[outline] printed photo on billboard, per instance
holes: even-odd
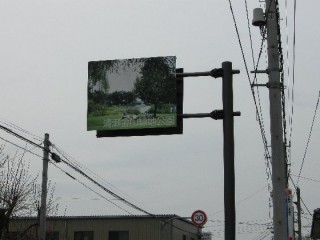
[[[97,61],[92,61],[88,63],[88,92],[87,131],[97,130],[97,137],[120,136],[154,135],[167,134],[175,134],[182,133],[182,120],[179,119],[182,112],[182,96],[181,92],[182,82],[177,84],[177,80],[175,76],[176,70],[176,57],[171,56],[167,57],[158,57],[115,60]]]

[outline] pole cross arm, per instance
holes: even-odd
[[[182,117],[185,118],[204,118],[209,117],[216,120],[225,118],[224,117],[224,113],[223,110],[215,110],[210,113],[204,113],[186,114],[182,114]],[[241,116],[241,112],[237,111],[238,112],[233,112],[233,116]]]

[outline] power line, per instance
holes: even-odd
[[[61,161],[63,162],[76,171],[80,174],[87,178],[88,179],[96,185],[101,188],[105,191],[109,193],[111,195],[135,209],[142,212],[146,213],[147,215],[154,216],[154,214],[152,214],[135,205],[123,198],[106,188],[89,176],[81,170],[75,167],[71,164],[64,160]]]
[[[124,195],[134,200],[134,201],[138,201],[137,200],[133,198],[112,184],[108,182],[107,182],[100,176],[99,175],[83,165],[73,157],[68,154],[60,148],[59,148],[54,144],[52,144],[53,149],[56,149],[59,154],[65,158],[65,159],[78,168],[88,172],[96,178],[97,182],[99,182],[104,185],[107,185],[118,191]]]
[[[155,215],[148,212],[139,207],[123,198],[111,191],[99,183],[87,174],[75,166],[71,164],[69,160],[65,156],[63,157],[69,161],[67,161],[63,159],[61,159],[61,161],[80,174],[85,177],[99,187],[110,194],[111,195],[115,197],[129,206],[139,211],[146,213],[146,214],[151,216],[155,216]],[[0,129],[1,129],[18,138],[26,142],[44,150],[47,151],[44,147],[26,138],[4,126],[0,125]],[[51,152],[53,152],[49,150],[49,154]]]
[[[292,104],[291,105],[291,109],[293,108],[292,103],[293,105],[291,92],[293,91],[293,87],[294,86],[290,87],[290,71],[289,52],[289,39],[288,20],[288,0],[285,0],[285,6],[286,14],[285,18],[286,34],[286,49],[287,67],[287,74],[288,80],[287,78],[288,86],[288,103],[289,101],[288,105]],[[288,143],[289,141],[289,148],[291,144],[292,120],[292,111],[290,111],[289,114],[288,118],[289,124],[289,138]],[[289,160],[291,156],[288,156],[288,158]]]
[[[49,162],[51,163],[58,169],[63,172],[69,177],[78,182],[85,187],[91,191],[107,201],[115,206],[120,209],[131,215],[133,215],[133,214],[116,204],[110,200],[87,185],[82,182],[78,179],[73,176],[66,171],[61,168],[54,163],[53,162]]]
[[[288,153],[288,159],[291,160],[291,144],[293,129],[293,125],[294,105],[294,95],[295,75],[295,62],[296,56],[295,58],[296,48],[296,0],[294,0],[294,4],[293,23],[293,45],[292,50],[293,54],[292,67],[292,84],[291,89],[289,86],[288,89],[288,96],[289,104],[291,100],[291,109],[289,106],[289,115],[288,119],[289,123],[289,129],[288,148],[289,146]],[[288,35],[287,38],[287,45],[289,45],[288,40]],[[288,50],[287,53],[287,57],[288,59],[289,52]],[[289,63],[288,65],[288,76],[289,74]],[[285,2],[287,9],[287,0]],[[286,20],[286,26],[287,24],[287,18]],[[288,78],[289,80],[289,75]]]
[[[0,129],[1,129],[14,136],[30,144],[42,149],[43,150],[45,150],[45,148],[39,144],[36,143],[24,137],[19,134],[18,134],[10,129],[2,125],[0,125]]]
[[[266,186],[262,186],[264,187],[260,188],[253,193],[240,200],[236,201],[236,203],[234,204],[239,205],[244,202],[253,197],[259,193],[266,188]],[[222,210],[217,211],[212,214],[207,215],[209,216],[213,216],[221,212],[223,212],[223,208]]]
[[[249,35],[251,50],[253,65],[254,67],[255,65],[255,61],[254,56],[253,45],[251,31],[249,18],[248,9],[247,0],[245,0],[245,7],[246,11],[247,23]]]
[[[0,122],[7,126],[19,131],[32,136],[34,140],[41,141],[41,143],[44,139],[32,133],[27,130],[23,129],[22,127],[18,126],[15,124],[14,123],[2,120],[0,120]]]
[[[267,229],[259,235],[252,240],[262,240],[269,236],[271,233],[272,232],[268,229]]]
[[[248,80],[251,88],[251,92],[253,97],[254,103],[255,106],[258,119],[259,127],[260,125],[261,134],[265,150],[266,155],[270,158],[270,155],[266,138],[265,133],[263,121],[261,108],[260,101],[260,97],[259,100],[259,108],[258,106],[254,91],[252,87],[252,83],[249,74],[249,72],[242,44],[234,13],[232,5],[231,0],[229,0],[229,4],[236,32],[238,39],[238,41],[240,48],[242,56],[246,71]],[[257,70],[261,55],[263,47],[263,43],[265,39],[264,36],[263,36],[259,53],[259,55],[255,68],[255,70]],[[254,78],[255,80],[256,78],[256,72]],[[266,31],[264,31],[263,34],[264,35]],[[268,14],[265,15],[268,16]]]
[[[68,154],[60,148],[59,149],[56,145],[52,145],[53,149],[56,149],[59,154],[64,156],[66,160],[70,161],[72,163],[79,168],[89,172],[90,174],[94,175],[94,177],[102,183],[107,185],[120,192],[130,198],[133,198],[127,194],[120,189],[118,188],[114,185],[108,182],[96,173],[91,170],[82,164],[73,157]],[[136,199],[133,200],[137,201]]]
[[[19,148],[36,156],[42,159],[43,157],[33,152],[31,151],[36,148],[37,147],[35,147],[30,150],[29,151],[26,147],[22,147],[8,140],[1,137],[0,138],[1,139],[6,142],[10,143],[10,144]]]
[[[301,176],[300,177],[300,179],[303,179],[315,182],[320,183],[320,180],[318,180],[314,179]],[[296,175],[291,173],[292,176],[294,176],[298,177],[299,175]]]
[[[68,159],[67,157],[63,155],[64,159],[61,159],[61,161],[80,174],[89,180],[102,189],[111,195],[116,198],[133,208],[146,214],[151,216],[155,216],[156,215],[152,214],[145,210],[139,207],[123,198],[118,195],[105,187],[80,169],[78,168],[68,161]]]
[[[318,96],[318,97],[314,113],[312,122],[311,127],[310,129],[308,138],[302,161],[302,162],[298,176],[297,183],[296,185],[298,186],[299,185],[299,181],[302,170],[305,160],[305,159],[307,152],[311,137],[313,129],[314,123],[316,116],[319,103],[320,95],[320,90]]]
[[[251,91],[253,96],[254,103],[255,105],[258,118],[259,125],[261,130],[262,139],[264,144],[265,150],[265,151],[269,157],[270,155],[267,145],[268,147],[267,141],[265,135],[265,133],[263,121],[261,108],[260,101],[260,97],[259,100],[259,106],[258,108],[257,102],[254,91],[251,87]],[[240,48],[243,60],[246,69],[247,77],[250,85],[252,87],[252,83],[250,79],[249,72],[247,64],[245,57],[243,48],[239,32],[232,5],[231,0],[229,0],[229,4],[236,32],[238,39],[238,41]],[[264,29],[261,45],[257,62],[255,68],[255,74],[253,82],[256,78],[256,71],[258,67],[262,52],[263,46],[263,42],[265,41],[265,37],[264,36],[266,32]],[[268,16],[268,13],[264,15]]]
[[[290,129],[290,134],[289,138],[291,142],[292,133],[293,129],[292,130],[293,124],[294,104],[294,93],[295,75],[295,71],[296,53],[296,0],[294,0],[294,19],[293,40],[293,56],[292,69],[293,67],[292,76],[292,92],[291,96],[292,100],[291,111],[291,116],[290,123],[289,123],[291,128]]]
[[[268,186],[268,191],[271,192],[272,190],[270,180],[272,173],[270,166],[270,155],[267,141],[265,133],[264,122],[262,113],[262,109],[259,91],[257,87],[257,92],[258,100],[256,99],[255,92],[253,87],[253,83],[257,80],[257,71],[262,53],[265,39],[266,29],[261,28],[262,38],[258,59],[256,65],[255,63],[253,53],[252,55],[255,68],[255,72],[253,81],[251,82],[247,65],[239,33],[237,25],[232,6],[231,0],[229,0],[230,9],[232,14],[233,19],[235,28],[237,35],[240,48],[245,67],[253,98],[259,125],[265,153],[265,158],[266,170]],[[247,7],[247,2],[245,1],[247,19],[252,52],[253,52],[250,27],[248,14]],[[269,194],[269,214],[271,217],[271,198]],[[268,13],[270,9],[270,5],[266,14],[266,22],[268,17]]]
[[[311,212],[306,205],[300,195],[300,199],[304,206],[308,212],[310,216],[313,216]],[[294,182],[291,176],[289,176],[290,179],[295,189],[296,190],[297,190],[297,186]]]

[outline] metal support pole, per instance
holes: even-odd
[[[285,191],[286,185],[284,149],[283,135],[281,95],[281,90],[279,65],[278,35],[278,30],[277,13],[275,0],[266,0],[267,30],[268,58],[269,85],[270,113],[271,148],[272,156],[272,173],[273,195],[273,213],[274,235],[274,240],[287,240],[287,231],[285,197]]]
[[[46,132],[44,142],[43,161],[42,183],[41,203],[40,212],[40,221],[39,236],[39,240],[45,240],[46,222],[46,208],[47,190],[48,172],[49,152],[50,141],[49,140],[49,134],[47,133]]]
[[[214,69],[209,72],[193,73],[176,73],[176,77],[191,77],[204,76],[221,77],[223,78],[222,87],[223,110],[216,110],[210,113],[198,114],[183,114],[182,118],[199,118],[210,117],[214,119],[223,119],[224,147],[224,201],[225,223],[225,240],[235,240],[236,229],[235,204],[235,188],[234,153],[234,116],[240,116],[240,112],[233,112],[233,74],[239,74],[240,70],[232,70],[232,62],[222,62],[222,69]]]
[[[236,225],[235,216],[235,184],[234,161],[234,136],[233,103],[233,87],[232,62],[222,62],[223,76],[222,88],[223,108],[224,115],[223,120],[224,147],[224,194],[225,228],[225,240],[235,240],[235,223]]]

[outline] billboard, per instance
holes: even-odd
[[[88,63],[88,97],[87,120],[87,131],[97,131],[97,137],[132,136],[153,135],[182,134],[182,113],[183,83],[182,79],[177,79],[175,75],[176,71],[176,56],[163,57],[141,58],[99,61],[92,61]]]

